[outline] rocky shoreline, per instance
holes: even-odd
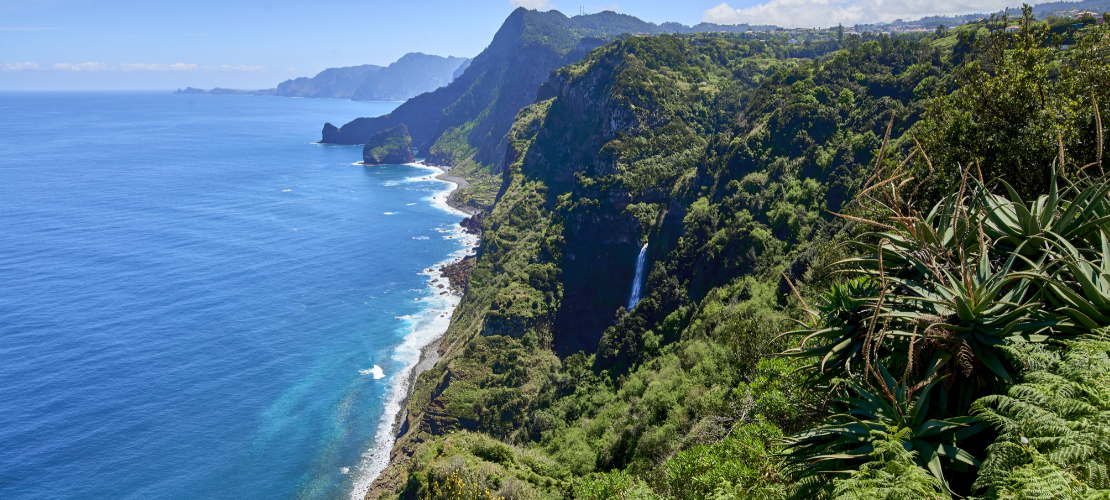
[[[408,411],[409,401],[414,393],[416,380],[421,374],[433,368],[440,359],[442,335],[420,348],[419,360],[408,375],[406,382],[405,396],[400,402],[400,410],[395,414],[391,432],[396,439],[407,431]],[[482,216],[481,210],[458,203],[451,199],[450,194],[469,185],[465,179],[447,174],[451,168],[433,165],[425,165],[421,160],[418,164],[438,169],[444,172],[434,177],[455,184],[455,188],[449,192],[446,203],[453,208],[471,215],[459,222],[466,233],[479,235]],[[469,255],[452,263],[438,266],[439,279],[448,281],[447,291],[461,298],[465,291],[469,277],[476,264],[477,258],[473,255]],[[387,466],[371,481],[365,498],[376,498],[382,491],[382,484],[396,484],[396,478],[384,477],[398,472],[395,468]],[[398,451],[391,445],[390,454],[390,463],[399,457],[394,456]]]
[[[465,179],[461,177],[455,176],[449,174],[452,167],[436,165],[425,163],[425,160],[417,160],[416,163],[425,166],[434,168],[443,171],[434,178],[453,183],[457,186],[447,197],[447,204],[451,207],[472,216],[481,213],[481,209],[457,202],[452,196],[456,191],[469,187],[470,183]]]

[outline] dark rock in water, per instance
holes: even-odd
[[[460,224],[468,234],[481,235],[482,230],[481,225],[482,221],[484,218],[484,213],[480,212],[462,220]]]
[[[412,150],[412,142],[406,126],[402,124],[398,126],[376,133],[364,144],[363,161],[367,164],[397,164],[408,163],[416,161]]]
[[[469,280],[469,277],[476,265],[477,260],[475,256],[468,256],[457,262],[447,265],[441,266],[440,270],[443,276],[447,277],[450,283],[451,288],[460,292],[465,291]]]

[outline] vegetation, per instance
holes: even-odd
[[[506,139],[505,173],[484,226],[478,262],[442,347],[439,365],[418,378],[400,450],[411,458],[394,464],[408,479],[379,493],[429,499],[450,473],[504,498],[592,498],[1092,498],[1110,495],[1108,410],[1110,299],[1110,182],[1104,177],[1101,109],[1110,104],[1104,85],[1110,30],[1094,25],[1067,32],[1077,42],[1065,51],[1029,17],[1017,35],[972,25],[912,38],[852,38],[806,59],[783,57],[776,43],[737,36],[656,36],[619,39],[554,72],[535,103],[520,110]],[[631,311],[624,307],[637,253],[648,242],[647,294]]]
[[[364,144],[363,153],[363,161],[367,164],[386,164],[409,163],[414,161],[411,139],[406,126],[402,124],[392,128],[376,133]]]

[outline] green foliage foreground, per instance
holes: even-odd
[[[899,169],[869,186],[857,201],[868,218],[851,217],[877,231],[861,233],[852,243],[864,253],[835,264],[838,272],[852,278],[847,286],[835,286],[822,298],[820,311],[811,311],[813,328],[792,333],[803,336],[800,345],[786,354],[808,361],[812,385],[841,390],[850,396],[836,401],[845,411],[792,438],[789,460],[800,466],[795,476],[804,490],[825,488],[823,477],[857,465],[876,449],[873,439],[887,428],[907,433],[906,449],[915,452],[917,465],[928,468],[945,491],[950,491],[948,468],[965,473],[982,465],[964,445],[989,423],[1007,439],[1006,426],[1029,426],[1025,433],[1049,433],[1066,452],[1045,455],[1048,461],[1064,468],[1084,459],[1080,479],[1092,487],[1105,487],[1104,472],[1110,461],[1104,426],[1086,424],[1091,416],[1104,418],[1105,389],[1090,384],[1101,381],[1106,343],[1082,343],[1092,360],[1065,385],[1056,378],[1027,373],[1038,364],[1028,353],[1054,353],[1054,349],[1090,329],[1110,326],[1102,310],[1105,278],[1110,277],[1110,183],[1103,179],[1088,179],[1059,191],[1053,177],[1049,193],[1026,203],[1005,183],[1010,199],[993,194],[966,173],[958,190],[923,215],[913,210]],[[1009,460],[995,455],[1015,452],[998,441],[987,448],[992,474],[981,475],[976,486],[992,495],[1001,489],[991,479],[1009,477],[997,470]],[[1013,412],[1038,402],[1070,413],[1014,423]],[[1077,392],[1091,399],[1050,403],[1045,387],[1014,383],[1018,380],[1054,380],[1057,397],[1066,398]],[[1062,434],[1069,423],[1089,433]],[[991,417],[982,422],[971,414],[974,405],[976,414]],[[804,344],[815,339],[825,342],[813,348]],[[1031,392],[1040,389],[1041,401],[1031,399]]]

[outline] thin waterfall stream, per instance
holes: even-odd
[[[640,300],[642,295],[644,278],[644,270],[646,263],[646,258],[648,246],[646,242],[641,250],[637,259],[635,276],[633,281],[627,310],[632,310]]]

